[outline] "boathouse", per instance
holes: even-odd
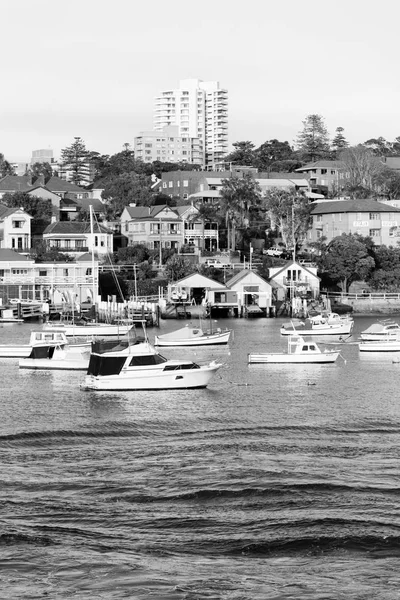
[[[225,287],[217,289],[213,288],[208,291],[207,296],[207,303],[212,314],[222,316],[225,312],[228,317],[228,315],[251,317],[249,316],[269,316],[272,305],[272,286],[254,271],[249,269],[243,269],[226,282]]]
[[[295,261],[291,261],[283,267],[271,267],[269,270],[270,282],[275,291],[276,300],[282,302],[294,297],[313,298],[318,298],[320,293],[320,279],[317,274],[317,267],[308,265],[306,266]]]

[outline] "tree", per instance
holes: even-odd
[[[388,168],[385,165],[382,170],[374,177],[374,182],[378,187],[379,191],[379,195],[385,197],[389,200],[400,198],[400,174],[398,171]]]
[[[77,185],[84,185],[90,183],[90,178],[88,175],[88,167],[90,160],[90,152],[87,150],[83,141],[80,137],[75,137],[72,145],[61,150],[61,158],[62,166],[67,170],[71,172],[71,180]]]
[[[190,221],[201,221],[202,225],[202,241],[201,246],[202,250],[205,250],[205,228],[207,223],[217,222],[218,218],[218,207],[214,205],[202,202],[196,205],[197,211],[191,216]]]
[[[276,139],[272,139],[263,143],[261,146],[254,151],[256,165],[260,171],[292,171],[302,165],[298,158],[296,153],[287,141],[281,142]]]
[[[50,224],[52,215],[52,207],[51,200],[38,197],[25,192],[18,192],[14,193],[5,193],[1,202],[10,208],[23,208],[33,219],[31,225],[32,233],[42,233],[46,227]]]
[[[222,180],[220,208],[227,227],[227,234],[228,250],[236,251],[236,236],[239,229],[244,229],[249,226],[252,212],[257,212],[261,206],[261,190],[258,183],[251,174],[245,173],[243,177],[233,177]]]
[[[229,154],[225,157],[224,161],[233,163],[238,165],[249,166],[255,166],[255,151],[254,153],[255,145],[250,141],[241,141],[233,143],[234,150]]]
[[[393,151],[393,145],[384,138],[382,136],[377,138],[372,138],[363,143],[363,146],[370,150],[374,155],[379,156],[390,156]]]
[[[189,261],[181,256],[175,254],[166,261],[165,268],[165,274],[170,281],[177,281],[190,274],[194,272],[195,268],[193,264]]]
[[[2,178],[8,175],[14,175],[14,170],[9,162],[7,161],[2,153],[0,153],[0,177]]]
[[[121,215],[124,208],[132,203],[142,206],[148,206],[152,205],[153,195],[150,188],[151,182],[150,178],[144,175],[139,175],[133,172],[131,173],[124,173],[118,176],[109,179],[104,182],[104,188],[102,194],[102,198],[108,201],[112,213],[111,217],[115,218]]]
[[[115,264],[138,264],[149,260],[150,256],[150,252],[146,246],[141,244],[138,244],[133,246],[128,246],[124,248],[119,248],[114,257]]]
[[[317,114],[309,114],[303,122],[303,130],[298,134],[297,141],[298,150],[301,158],[306,161],[312,161],[329,156],[330,149],[328,132],[324,123],[323,117]]]
[[[383,164],[374,154],[371,150],[360,144],[347,148],[340,153],[339,158],[343,164],[345,170],[349,173],[348,190],[361,188],[365,190],[374,190],[374,181],[384,168]]]
[[[287,249],[293,249],[299,247],[303,242],[306,237],[307,231],[311,228],[312,220],[310,214],[313,207],[309,202],[307,197],[302,193],[295,190],[289,191],[278,188],[272,188],[265,193],[263,200],[264,209],[268,214],[271,221],[271,228],[276,229],[282,239],[284,244]]]
[[[341,234],[343,235],[333,238],[326,247],[324,252],[317,260],[320,270],[328,274],[331,280],[337,282],[340,286],[343,292],[348,292],[350,286],[354,281],[365,280],[371,273],[375,265],[374,259],[369,253],[366,245],[359,236],[351,234]]]
[[[42,163],[36,162],[31,166],[30,171],[34,177],[37,177],[43,174],[45,182],[49,180],[52,177],[53,173],[51,165],[47,162]]]
[[[38,262],[72,262],[76,259],[70,255],[62,252],[57,248],[49,247],[46,241],[41,240],[35,243],[29,257]]]
[[[349,146],[349,144],[344,135],[344,128],[342,127],[337,127],[336,130],[336,134],[332,141],[332,147],[336,155]]]

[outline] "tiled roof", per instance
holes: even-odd
[[[24,176],[8,175],[0,180],[0,192],[24,192],[29,191],[35,187],[32,183],[32,180],[30,176]]]
[[[372,199],[357,199],[353,200],[335,200],[327,202],[324,201],[316,203],[311,212],[312,215],[321,214],[365,212],[382,212],[391,213],[400,212],[400,208],[396,208],[382,203]]]
[[[13,207],[15,208],[10,208],[2,204],[0,204],[0,219],[3,219],[8,216],[11,215],[20,210],[19,208]],[[25,213],[25,211],[22,211],[28,216],[31,216],[27,214],[29,213]]]
[[[53,176],[46,182],[46,186],[50,191],[57,192],[67,192],[84,193],[85,191],[84,189],[78,186],[73,183],[66,181],[58,177]]]
[[[0,262],[5,261],[9,262],[12,261],[19,261],[17,262],[26,261],[33,262],[33,260],[23,255],[22,255],[15,251],[10,249],[0,249]]]
[[[86,222],[68,221],[60,221],[49,224],[46,228],[44,232],[46,234],[59,234],[66,235],[70,234],[72,235],[87,234],[91,232],[91,228],[90,224]],[[93,228],[94,233],[112,233],[110,230],[100,224],[94,223]]]

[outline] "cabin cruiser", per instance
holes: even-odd
[[[161,355],[149,341],[144,327],[143,327],[145,335],[134,337],[128,336],[117,343],[108,341],[93,342],[88,369],[82,388],[86,390],[154,390],[200,388],[206,387],[216,372],[223,365],[214,361],[202,366],[187,358],[172,360],[168,359]]]
[[[321,350],[317,343],[312,340],[305,340],[299,335],[291,335],[288,339],[288,347],[286,352],[276,353],[252,353],[248,355],[248,364],[262,363],[285,364],[293,364],[316,363],[320,364],[327,363],[332,363],[336,361],[340,353],[334,350]]]
[[[338,335],[342,336],[351,334],[354,326],[354,321],[351,315],[341,315],[331,312],[324,312],[308,318],[305,322],[300,322],[295,325],[293,322],[282,326],[280,330],[281,335],[292,335],[293,333],[297,333],[302,336],[314,335]]]

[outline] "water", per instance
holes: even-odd
[[[18,371],[18,360],[0,360],[2,388],[0,431],[1,486],[0,491],[0,561],[1,599],[73,599],[160,598],[169,600],[194,599],[395,599],[399,598],[400,514],[400,404],[397,397],[400,365],[393,356],[363,356],[352,341],[340,348],[342,356],[335,365],[247,365],[247,352],[284,349],[287,341],[279,336],[280,319],[224,320],[219,325],[234,327],[234,338],[230,348],[183,350],[199,362],[217,357],[226,364],[206,390],[114,393],[84,392],[78,387],[84,373]],[[0,343],[25,342],[37,324],[0,327]],[[376,319],[358,317],[353,338]],[[180,326],[178,321],[163,322],[162,333]],[[164,356],[182,356],[182,350],[163,349]]]

